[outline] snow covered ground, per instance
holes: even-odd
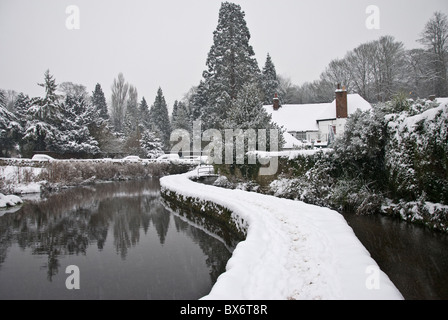
[[[24,203],[20,197],[13,195],[3,195],[1,192],[0,194],[0,208],[11,207]],[[1,217],[1,212],[0,215]]]
[[[45,181],[33,181],[42,172],[42,168],[35,167],[29,166],[21,166],[10,165],[6,166],[0,166],[0,176],[8,183],[8,187],[12,193],[20,194],[39,193],[41,188],[42,183],[45,183]]]
[[[329,209],[306,204],[302,202],[289,200],[240,190],[231,190],[197,183],[190,180],[189,176],[195,175],[195,170],[187,174],[168,176],[161,178],[162,190],[174,191],[180,195],[213,202],[228,208],[234,213],[235,223],[243,223],[248,225],[246,240],[239,243],[227,265],[226,272],[221,275],[209,294],[202,298],[215,300],[226,299],[237,299],[250,300],[261,299],[272,300],[295,299],[348,299],[352,300],[365,299],[369,300],[380,299],[404,299],[385,273],[383,273],[340,214]]]

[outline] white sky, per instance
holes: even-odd
[[[221,0],[60,0],[0,0],[0,88],[21,91],[32,96],[43,96],[43,89],[35,84],[42,82],[44,73],[48,68],[59,83],[69,81],[85,85],[89,93],[93,91],[96,83],[100,83],[109,100],[112,81],[122,71],[126,80],[138,88],[139,100],[144,95],[149,105],[153,104],[159,85],[163,90],[170,108],[176,99],[180,100],[191,87],[199,83],[217,24]],[[234,0],[246,12],[246,21],[252,36],[251,40],[260,68],[264,65],[267,53],[270,53],[278,73],[291,79],[294,84],[316,80],[331,60],[343,57],[346,52],[365,42],[377,39],[383,35],[391,35],[403,43],[407,49],[421,47],[416,41],[424,26],[436,10],[448,14],[448,0],[440,0]],[[370,30],[365,27],[367,5],[376,5],[380,10],[380,30]],[[66,29],[66,8],[70,5],[78,6],[80,13],[80,30],[70,30]]]

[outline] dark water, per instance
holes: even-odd
[[[164,207],[160,195],[159,180],[112,183],[68,190],[54,195],[46,200],[25,203],[18,211],[5,213],[0,218],[0,299],[197,299],[209,293],[218,276],[224,271],[232,249],[220,240],[169,211]],[[80,290],[67,290],[66,279],[73,275],[65,269],[70,265],[76,265],[79,269]]]
[[[379,215],[367,216],[357,216],[353,214],[344,214],[345,218],[357,236],[383,271],[387,274],[406,299],[411,300],[448,300],[448,235],[440,232],[432,231],[426,228]]]

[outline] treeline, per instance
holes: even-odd
[[[372,103],[389,101],[395,95],[401,92],[406,93],[411,99],[426,98],[430,96],[444,97],[448,96],[448,82],[447,78],[448,62],[448,19],[446,14],[437,11],[426,25],[417,41],[423,45],[424,49],[405,49],[403,43],[390,36],[384,36],[377,40],[362,44],[350,51],[342,58],[332,60],[321,75],[319,80],[308,82],[300,86],[292,84],[289,79],[281,78],[280,83],[282,102],[296,104],[305,103],[328,102],[334,100],[334,83],[344,84],[351,93],[358,93],[368,101]]]
[[[13,91],[0,91],[0,157],[17,156],[29,157],[38,152],[48,152],[65,156],[81,157],[110,156],[132,154],[147,158],[153,158],[163,154],[168,147],[170,122],[167,109],[162,90],[159,88],[153,105],[149,107],[144,97],[138,102],[136,89],[124,81],[123,74],[119,74],[112,87],[112,105],[109,110],[101,85],[97,84],[92,94],[88,94],[85,86],[69,82],[65,82],[58,85],[53,75],[47,70],[41,85],[45,92],[44,97],[30,97],[22,92],[18,94]]]
[[[224,128],[253,129],[267,129],[275,127],[262,105],[270,102],[277,91],[279,83],[272,59],[268,54],[264,68],[260,71],[253,49],[249,44],[250,34],[244,18],[246,16],[239,5],[226,2],[221,5],[218,24],[207,60],[207,69],[203,73],[203,79],[198,86],[194,86],[182,100],[174,102],[171,117],[161,88],[150,108],[144,97],[139,101],[137,88],[127,82],[121,72],[113,83],[109,107],[99,83],[91,95],[87,93],[85,86],[68,82],[57,85],[52,75],[47,71],[44,84],[45,98],[30,98],[23,93],[17,94],[12,91],[2,92],[0,103],[1,157],[20,154],[27,157],[38,151],[49,151],[79,156],[101,154],[134,154],[152,158],[163,151],[169,151],[171,145],[169,140],[171,132],[176,129],[183,129],[191,133],[193,121],[197,120],[201,121],[203,130],[213,128],[219,130]]]

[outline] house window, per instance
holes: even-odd
[[[295,136],[296,138],[297,139],[301,141],[307,140],[307,136],[306,132],[296,132]]]

